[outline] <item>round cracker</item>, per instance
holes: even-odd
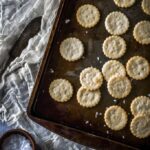
[[[55,101],[60,102],[65,102],[69,100],[70,100],[71,96],[72,98],[73,92],[73,88],[71,84],[68,80],[64,79],[57,79],[53,81],[52,81],[49,87],[49,93],[50,95]]]
[[[127,77],[123,76],[112,76],[109,80],[107,85],[108,91],[112,97],[117,98],[119,99],[124,98],[129,95],[129,94],[131,91],[131,83]]]
[[[130,107],[131,109],[131,111],[134,116],[142,114],[149,114],[150,116],[150,98],[145,96],[139,96],[135,98],[132,102]]]
[[[103,52],[106,57],[113,59],[117,59],[123,56],[126,51],[126,43],[124,39],[119,36],[110,36],[106,38],[103,44]]]
[[[111,12],[106,18],[105,23],[105,27],[108,32],[113,35],[121,35],[123,34],[128,30],[129,26],[129,21],[125,14],[122,13],[118,11],[113,11],[115,12]]]
[[[103,65],[102,70],[103,75],[106,81],[108,81],[111,77],[115,75],[122,76],[126,76],[126,71],[124,66],[118,61],[114,60],[109,60],[111,61],[108,61]]]
[[[126,68],[128,75],[134,79],[139,80],[145,79],[147,76],[148,78],[148,76],[150,72],[150,67],[149,63],[144,57],[138,56],[133,56],[135,57],[131,57],[128,61],[126,67]]]
[[[128,118],[127,119],[127,114],[125,110],[119,106],[115,105],[113,105],[106,109],[104,116],[104,119],[106,124],[110,129],[114,130],[118,131],[116,130],[120,130],[122,129],[126,126]]]
[[[101,96],[100,90],[99,89],[97,90],[92,91],[88,90],[83,87],[80,87],[77,93],[77,100],[80,105],[84,107],[90,108],[95,106],[99,103]]]
[[[79,59],[83,56],[84,51],[84,47],[81,41],[78,39],[74,37],[69,37],[71,38],[68,38],[61,42],[60,47],[60,53],[63,58],[68,61],[75,61]]]
[[[114,0],[114,3],[119,7],[125,8],[130,7],[135,3],[135,0]]]
[[[100,18],[100,13],[98,9],[93,5],[89,4],[85,4],[78,8],[76,15],[77,21],[82,27],[89,28],[93,27],[99,22]]]
[[[131,122],[130,127],[131,132],[135,137],[140,138],[145,138],[149,136],[150,136],[150,117],[148,116],[142,115],[138,115],[136,116],[135,116]]]
[[[91,67],[87,67],[89,68],[86,68],[83,70],[82,71],[80,74],[80,82],[83,87],[90,90],[95,90],[101,87],[101,86],[103,82],[103,78],[101,73],[98,69]]]
[[[134,35],[135,40],[141,44],[150,44],[150,21],[144,20],[145,21],[141,21],[135,25],[133,32],[133,37]]]
[[[145,13],[148,15],[150,15],[150,0],[142,0],[142,4],[141,5],[144,12]]]

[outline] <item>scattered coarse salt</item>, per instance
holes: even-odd
[[[88,32],[89,31],[85,31],[86,35]]]
[[[122,136],[122,139],[125,139],[125,136]]]
[[[70,19],[66,19],[65,22],[67,25],[71,20]]]
[[[148,95],[150,98],[150,93]]]
[[[98,62],[100,59],[98,56],[97,58]]]
[[[99,113],[97,111],[95,114],[95,118],[97,118]]]
[[[109,131],[107,129],[106,133],[109,134]]]
[[[117,100],[115,99],[112,101],[115,103],[117,103]]]
[[[99,116],[102,116],[102,114],[103,113],[99,112]]]
[[[123,100],[123,104],[127,103],[125,102],[127,101]]]
[[[100,62],[101,65],[102,63],[102,61],[98,61]]]
[[[91,122],[89,125],[90,126],[92,126]]]
[[[106,127],[105,123],[104,126],[105,127]]]
[[[50,73],[54,73],[54,71],[51,67],[50,72]]]
[[[89,124],[89,121],[85,121],[85,124]]]

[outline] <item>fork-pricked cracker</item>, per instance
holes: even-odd
[[[142,4],[141,5],[144,12],[148,15],[150,15],[150,0],[142,0]]]
[[[123,98],[127,97],[131,91],[131,83],[127,77],[123,76],[112,76],[109,80],[107,84],[108,91],[112,97],[120,99]]]
[[[135,25],[133,32],[133,37],[134,35],[135,40],[141,44],[150,44],[150,21],[144,20],[145,21],[141,21]]]
[[[140,138],[145,138],[149,136],[150,136],[150,116],[142,115],[138,115],[136,116],[135,116],[131,122],[130,127],[131,133],[136,137],[142,139]]]
[[[120,130],[122,129],[126,126],[128,119],[127,114],[125,110],[119,106],[115,105],[113,105],[106,109],[104,116],[104,119],[106,124],[110,129],[114,130],[118,131],[116,130]]]
[[[105,56],[111,59],[117,59],[123,56],[126,51],[126,43],[124,39],[119,36],[111,36],[107,37],[103,43],[103,52]]]
[[[77,93],[77,100],[80,105],[84,107],[90,108],[95,106],[99,103],[101,96],[100,90],[98,89],[99,90],[94,90],[92,91],[88,90],[83,87],[80,87]]]
[[[78,39],[74,37],[69,37],[71,38],[68,38],[61,42],[60,47],[60,53],[63,58],[68,61],[75,61],[79,59],[83,56],[84,51],[84,47],[81,41]]]
[[[82,27],[89,28],[93,27],[99,22],[100,18],[100,13],[98,9],[99,8],[97,8],[93,5],[89,4],[85,4],[78,8],[76,15],[77,21]]]
[[[145,114],[150,115],[150,98],[145,96],[139,96],[135,98],[132,102],[130,107],[131,109],[131,111],[134,116],[142,114]]]
[[[71,96],[72,98],[73,92],[73,88],[71,84],[68,80],[64,79],[57,79],[53,81],[52,81],[49,87],[49,91],[50,95],[55,101],[60,102],[65,102],[69,100],[70,100]]]
[[[128,60],[128,61],[126,65],[126,68],[128,75],[134,79],[139,80],[145,79],[147,76],[148,78],[148,76],[150,72],[150,67],[149,63],[144,57],[140,56],[134,56],[132,57]]]
[[[113,35],[121,35],[123,34],[128,30],[129,26],[129,21],[126,15],[121,12],[117,11],[113,11],[115,12],[111,12],[106,18],[105,23],[105,27],[108,32]]]
[[[101,86],[103,82],[103,78],[101,73],[98,69],[91,67],[87,67],[89,68],[86,68],[83,70],[82,71],[80,74],[80,82],[83,87],[90,90],[95,90],[101,87]]]
[[[114,0],[114,3],[119,7],[125,8],[130,7],[135,3],[135,0]]]
[[[106,81],[108,81],[111,77],[115,75],[122,76],[126,76],[126,71],[124,65],[123,67],[123,63],[122,65],[119,61],[113,60],[109,60],[111,61],[108,61],[103,65],[102,70],[103,75]]]

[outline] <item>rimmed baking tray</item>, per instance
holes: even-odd
[[[132,135],[129,129],[130,122],[133,117],[130,111],[130,104],[134,97],[142,95],[150,95],[150,77],[146,78],[145,80],[137,81],[131,79],[132,85],[132,92],[127,98],[120,100],[115,100],[108,94],[105,80],[101,89],[102,97],[101,102],[96,107],[89,109],[81,107],[77,102],[76,95],[77,90],[80,86],[79,77],[80,72],[86,67],[92,66],[101,70],[104,63],[109,59],[105,57],[102,51],[102,43],[109,35],[104,26],[105,17],[112,11],[120,11],[126,14],[130,22],[129,30],[122,37],[127,41],[127,53],[118,60],[125,65],[129,58],[136,55],[140,55],[146,58],[150,61],[149,45],[142,45],[137,43],[134,39],[132,33],[136,23],[142,20],[150,20],[149,16],[143,13],[141,6],[141,1],[137,0],[135,4],[131,7],[126,9],[117,7],[112,0],[62,0],[60,6],[58,13],[48,44],[36,81],[30,100],[28,108],[28,114],[31,119],[52,131],[57,133],[70,139],[78,142],[98,149],[102,148],[119,149],[119,148],[126,149],[138,148],[139,149],[150,149],[150,138],[140,139],[137,138]],[[59,49],[61,41],[68,37],[77,37],[84,43],[85,51],[83,58],[75,62],[67,62],[60,56]],[[106,108],[112,105],[119,105],[127,111],[128,115],[128,124],[122,131],[112,131],[105,125],[103,117]],[[72,83],[74,90],[74,94],[71,100],[66,103],[58,103],[51,99],[48,90],[51,81],[58,78],[64,78],[68,80]],[[82,28],[77,22],[75,17],[77,8],[82,5],[89,3],[94,5],[101,11],[101,20],[94,28],[88,29]]]

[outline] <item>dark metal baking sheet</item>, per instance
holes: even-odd
[[[126,40],[127,44],[127,51],[123,57],[118,60],[125,65],[128,59],[133,56],[138,55],[144,56],[146,58],[150,61],[150,51],[149,53],[150,45],[142,45],[136,42],[133,37],[132,33],[134,27],[136,23],[142,20],[150,20],[150,18],[148,15],[144,14],[141,8],[141,1],[137,0],[135,4],[131,7],[126,9],[117,7],[112,0],[62,0],[62,2],[58,17],[57,17],[55,25],[44,57],[31,98],[28,110],[28,114],[32,119],[49,128],[47,125],[53,123],[65,127],[70,128],[76,131],[81,131],[83,135],[89,134],[94,135],[101,138],[106,138],[106,140],[112,139],[111,140],[137,148],[144,149],[150,148],[150,138],[140,139],[137,138],[132,135],[129,129],[129,125],[133,117],[130,111],[130,104],[134,97],[142,95],[146,95],[150,94],[150,76],[144,80],[136,81],[131,79],[132,85],[132,92],[127,98],[120,100],[115,101],[108,93],[106,84],[105,80],[101,89],[102,97],[100,103],[96,107],[89,109],[81,107],[77,102],[76,97],[76,92],[80,86],[79,79],[79,75],[82,70],[86,67],[91,66],[95,67],[101,70],[104,63],[109,59],[105,57],[102,51],[102,44],[106,37],[110,36],[109,35],[104,26],[104,22],[106,17],[110,12],[115,11],[120,11],[126,14],[130,22],[130,26],[128,32],[121,36]],[[84,57],[78,61],[74,62],[68,62],[63,59],[60,55],[59,50],[59,46],[62,40],[68,37],[77,37],[84,43],[85,51]],[[115,104],[119,105],[127,111],[128,115],[128,123],[126,127],[122,130],[116,132],[111,130],[105,125],[103,117],[106,107],[108,107]],[[51,81],[58,78],[64,78],[70,81],[74,88],[74,94],[71,100],[66,103],[59,103],[52,100],[50,96],[48,91],[49,85]],[[93,28],[89,29],[82,28],[77,22],[75,17],[77,8],[83,4],[85,4],[88,3],[95,5],[100,11],[101,15],[101,19],[99,23]],[[95,115],[96,113],[100,113],[96,119]],[[69,23],[65,22],[69,19]],[[91,145],[94,145],[93,141]],[[80,140],[82,144],[82,140],[80,139]]]

